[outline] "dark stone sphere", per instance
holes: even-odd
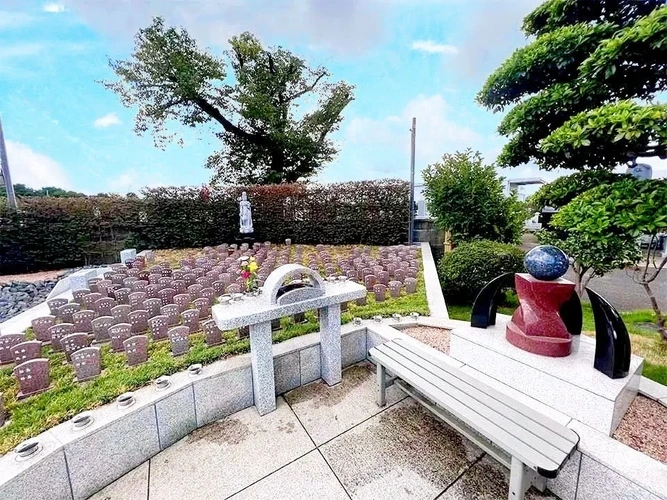
[[[567,272],[569,265],[569,261],[564,252],[555,246],[547,245],[541,245],[530,250],[525,256],[524,263],[528,273],[537,279],[548,281],[556,280],[561,277]]]

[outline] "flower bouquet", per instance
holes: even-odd
[[[254,257],[242,257],[240,260],[241,277],[245,280],[246,286],[246,292],[252,292],[257,291],[258,286],[257,285],[257,275],[258,265]]]

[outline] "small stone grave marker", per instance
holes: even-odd
[[[101,351],[99,347],[86,347],[72,353],[71,358],[77,380],[81,382],[97,377],[101,372]]]
[[[132,332],[133,334],[146,332],[148,328],[148,322],[149,316],[148,311],[144,310],[136,310],[131,312],[130,312],[128,316],[130,324],[132,325]]]
[[[61,323],[53,326],[49,328],[49,332],[51,340],[51,348],[55,351],[61,351],[62,349],[61,340],[64,336],[69,335],[75,332],[73,324],[69,323]]]
[[[393,280],[388,283],[388,286],[391,297],[396,298],[400,297],[401,291],[403,284],[399,281],[398,281]]]
[[[169,326],[173,326],[177,325],[180,319],[180,312],[178,306],[175,304],[170,304],[161,307],[160,312],[168,318],[168,322]]]
[[[72,353],[89,346],[89,339],[86,333],[79,332],[64,336],[61,340],[61,344],[66,356],[67,361],[70,362]]]
[[[190,299],[190,303],[201,296],[201,291],[203,288],[203,286],[199,284],[193,284],[188,287],[187,289]]]
[[[111,339],[111,347],[114,352],[120,352],[124,350],[123,341],[132,336],[132,325],[128,323],[120,323],[110,327],[108,331]]]
[[[200,330],[199,323],[199,319],[200,311],[197,309],[189,309],[181,313],[182,325],[188,327],[190,333],[194,333]]]
[[[88,289],[77,289],[79,290],[74,290],[72,293],[74,302],[80,305],[83,305],[83,297],[92,292]]]
[[[148,358],[148,348],[149,340],[146,335],[136,335],[124,340],[123,344],[126,354],[128,366],[135,366],[146,362]]]
[[[117,303],[113,298],[109,297],[103,297],[97,300],[96,299],[93,309],[99,317],[106,316],[112,316],[112,308],[116,307]]]
[[[42,354],[42,342],[38,340],[31,341],[27,341],[16,344],[9,349],[13,357],[15,365],[17,366],[32,359],[40,358]]]
[[[376,302],[384,302],[386,298],[386,292],[387,288],[384,284],[379,283],[375,285],[374,284],[373,290]]]
[[[178,308],[179,312],[179,314],[187,309],[191,299],[190,300],[190,295],[186,293],[187,294],[181,294],[175,295],[173,299],[174,303]]]
[[[186,354],[189,350],[190,345],[189,342],[189,331],[188,327],[184,326],[177,326],[169,330],[168,335],[171,343],[172,355],[174,356],[178,356]]]
[[[111,310],[111,312],[117,323],[129,323],[129,314],[131,311],[131,306],[124,304],[113,307]]]
[[[95,310],[95,302],[103,297],[102,293],[96,292],[92,292],[87,294],[83,297],[83,301],[82,305],[85,309],[90,310]]]
[[[214,346],[219,345],[224,343],[224,339],[222,336],[222,332],[217,326],[214,320],[210,319],[202,323],[202,326],[205,333],[205,339],[207,346],[211,347]]]
[[[405,270],[401,268],[397,269],[396,269],[394,273],[394,277],[396,281],[404,282],[406,278]]]
[[[73,314],[81,309],[81,306],[77,303],[67,303],[59,308],[56,314],[57,318],[66,323],[73,323]]]
[[[16,399],[23,399],[35,394],[40,393],[48,389],[50,384],[49,369],[49,360],[45,358],[36,358],[38,359],[29,360],[14,368],[13,372],[19,384],[19,392]]]
[[[146,292],[134,292],[129,294],[129,304],[132,310],[134,311],[139,309],[143,309],[143,304],[146,299],[147,301]]]
[[[67,299],[52,299],[46,302],[49,307],[49,312],[50,310],[52,316],[58,316],[58,309],[59,309],[66,304],[67,304]]]
[[[114,291],[114,297],[118,304],[125,305],[129,305],[129,299],[130,289],[128,288],[119,288]]]
[[[412,294],[416,293],[417,285],[417,279],[409,277],[405,278],[404,282],[407,294]]]
[[[169,320],[168,316],[164,315],[156,315],[148,320],[148,322],[152,335],[154,341],[159,341],[164,340],[168,338]]]
[[[91,321],[92,331],[95,338],[95,342],[99,343],[106,342],[110,340],[109,331],[108,333],[109,328],[117,322],[113,316],[101,316],[96,318]]]
[[[160,310],[162,306],[162,301],[158,298],[153,298],[147,299],[143,302],[143,309],[148,311],[149,318],[155,317],[160,314]]]
[[[174,279],[171,284],[171,288],[175,289],[176,294],[180,294],[185,293],[187,292],[187,288],[184,280],[180,279]]]
[[[31,325],[33,329],[35,336],[39,341],[44,342],[50,342],[51,338],[50,339],[49,328],[56,324],[56,320],[55,316],[48,315],[50,316],[45,316],[36,318],[31,321]]]
[[[211,316],[211,305],[208,298],[204,297],[201,297],[194,300],[193,303],[194,307],[199,310],[199,319],[203,319],[207,318]]]
[[[162,302],[162,305],[166,305],[174,302],[174,296],[176,295],[176,291],[172,288],[167,287],[161,290],[159,290],[158,295]]]
[[[377,285],[377,279],[375,275],[370,274],[364,276],[364,283],[368,291],[372,291],[376,283]]]
[[[95,312],[91,310],[83,310],[77,312],[73,314],[73,321],[74,327],[77,332],[92,333],[92,326],[91,322],[95,317]]]

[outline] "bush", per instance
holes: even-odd
[[[409,187],[404,180],[380,180],[329,184],[290,184],[212,189],[209,196],[203,196],[200,188],[180,187],[165,187],[145,190],[142,197],[101,196],[76,198],[28,197],[19,200],[19,212],[11,213],[0,203],[0,275],[34,270],[116,262],[120,249],[134,247],[139,249],[184,248],[202,247],[235,242],[239,228],[238,199],[242,191],[246,190],[252,204],[255,238],[259,241],[282,242],[289,237],[294,243],[311,244],[348,244],[393,245],[407,242]]]
[[[461,244],[451,252],[444,255],[439,264],[439,270],[444,295],[447,300],[456,304],[471,304],[481,289],[492,279],[506,272],[524,272],[524,252],[516,246],[483,240]]]
[[[469,150],[452,154],[445,154],[440,162],[428,166],[423,175],[426,187],[425,194],[430,214],[434,217],[438,226],[450,233],[452,241],[457,244],[467,241],[487,239],[507,243],[518,243],[521,235],[524,223],[529,215],[525,205],[517,199],[515,194],[505,197],[503,177],[498,177],[493,165],[484,165],[480,153]]]

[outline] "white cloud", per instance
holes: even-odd
[[[110,113],[108,114],[96,119],[93,123],[95,127],[100,128],[106,128],[115,125],[121,124],[121,121],[115,113]]]
[[[437,43],[431,40],[417,40],[413,42],[411,47],[413,50],[420,51],[432,54],[444,54],[451,55],[458,54],[459,50],[456,46],[445,44]]]
[[[62,166],[55,160],[43,154],[34,151],[27,145],[22,143],[6,140],[7,154],[13,184],[21,183],[35,189],[47,186],[53,186],[62,188],[71,189],[71,185],[67,175]]]
[[[130,192],[140,195],[141,190],[146,187],[153,188],[167,186],[159,177],[142,175],[137,169],[128,169],[108,182],[108,187],[111,192],[124,195]]]
[[[60,13],[64,11],[65,11],[65,6],[59,3],[53,2],[44,5],[43,10],[44,12],[53,13]]]

